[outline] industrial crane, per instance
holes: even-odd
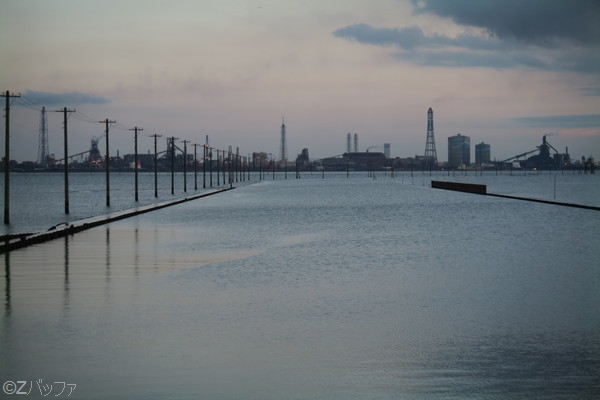
[[[501,163],[505,163],[518,158],[523,157],[529,154],[539,151],[541,156],[548,156],[549,158],[549,152],[548,147],[553,149],[557,155],[558,154],[560,153],[546,140],[546,136],[552,135],[554,134],[550,133],[548,134],[543,135],[543,143],[534,150],[529,151],[509,158],[499,162]]]

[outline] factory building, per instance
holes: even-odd
[[[456,168],[460,166],[470,166],[470,137],[459,134],[448,138],[448,166],[451,167]]]
[[[484,164],[490,163],[491,159],[490,154],[490,145],[483,142],[480,143],[475,146],[475,161],[476,165],[480,166]]]

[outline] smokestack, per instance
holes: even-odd
[[[350,153],[351,151],[351,133],[347,133],[347,153]]]
[[[282,161],[286,161],[287,159],[287,153],[286,132],[286,127],[284,122],[284,118],[282,116],[281,135],[281,140],[280,147],[281,145],[280,152],[280,160]]]
[[[358,135],[356,132],[354,135],[354,152],[358,152]]]

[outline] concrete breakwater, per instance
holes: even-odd
[[[0,237],[0,254],[32,245],[45,242],[77,233],[89,229],[116,221],[168,207],[231,190],[235,187],[219,189],[210,192],[166,202],[144,206],[98,217],[95,217],[84,220],[71,223],[64,223],[58,224],[43,232],[14,234]]]
[[[556,205],[578,208],[600,211],[600,207],[591,206],[572,203],[561,202],[539,199],[507,195],[500,194],[488,193],[486,185],[443,181],[435,181],[431,180],[431,187],[441,189],[456,191],[470,193],[485,195],[510,199],[519,200],[542,203]]]

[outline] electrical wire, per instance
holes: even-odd
[[[70,113],[74,116],[72,117],[77,120],[82,122],[93,123],[98,123],[100,119],[96,119],[88,116],[80,111],[77,111],[77,109],[74,113]]]
[[[41,112],[44,107],[44,106],[38,104],[28,98],[24,95],[19,96],[21,97],[17,97],[13,99],[13,101],[18,99],[20,104],[25,107],[39,112],[40,110]]]

